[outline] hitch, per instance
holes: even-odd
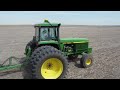
[[[18,58],[14,56],[12,56],[7,59],[1,64],[0,65],[0,72],[4,72],[15,71],[21,71],[22,66],[24,62],[20,62],[21,58]],[[17,61],[19,63],[17,64],[13,64],[13,61]],[[8,64],[6,66],[5,64],[8,62]]]

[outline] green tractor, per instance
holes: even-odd
[[[47,20],[45,20],[44,23],[38,24],[35,25],[35,36],[33,36],[33,40],[29,42],[26,46],[25,50],[25,54],[28,58],[29,57],[27,65],[25,65],[24,72],[24,78],[29,79],[61,79],[66,78],[66,77],[68,70],[68,63],[69,59],[75,60],[74,59],[78,58],[78,55],[81,55],[80,62],[81,62],[80,64],[83,68],[87,68],[91,66],[93,63],[93,58],[91,54],[92,52],[92,48],[89,47],[89,40],[85,38],[60,38],[59,33],[59,29],[61,24],[59,23],[51,23]]]

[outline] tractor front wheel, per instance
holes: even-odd
[[[84,68],[88,68],[88,67],[92,66],[93,62],[93,58],[92,55],[88,54],[83,54],[83,55],[80,61],[81,62],[81,66]]]

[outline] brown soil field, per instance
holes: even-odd
[[[78,68],[78,67],[74,65],[74,62],[70,62],[69,65],[68,79],[120,79],[120,27],[118,26],[62,26],[60,29],[60,37],[66,37],[64,38],[71,37],[75,37],[88,38],[90,42],[90,45],[93,49],[93,54],[94,62],[92,66],[88,68]],[[21,26],[17,25],[19,26],[0,26],[0,63],[1,63],[5,60],[11,56],[15,56],[20,58],[25,57],[24,52],[25,47],[27,43],[31,40],[33,36],[35,31],[33,26]],[[17,73],[13,73],[0,76],[0,79],[23,79],[22,72],[15,72]]]

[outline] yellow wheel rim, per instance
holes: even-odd
[[[47,59],[43,64],[41,68],[41,72],[42,76],[46,79],[56,79],[62,74],[63,70],[63,64],[62,63],[59,59],[55,58],[49,58],[51,59]]]
[[[87,59],[86,61],[86,65],[90,65],[91,63],[91,59]]]

